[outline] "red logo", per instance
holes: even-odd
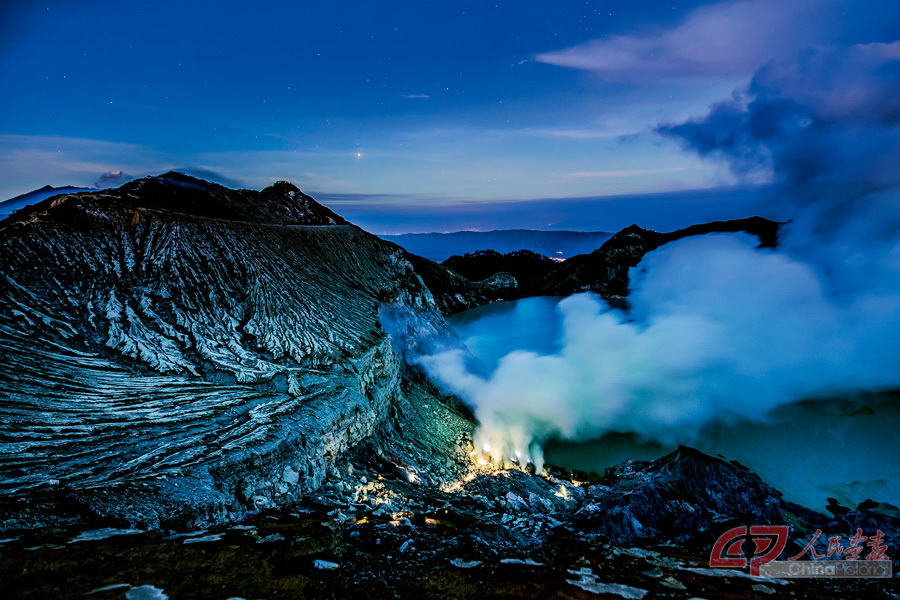
[[[783,552],[788,540],[789,526],[754,525],[750,527],[742,526],[731,529],[720,536],[712,548],[709,563],[711,567],[720,567],[741,568],[750,565],[750,575],[759,576],[760,566],[775,559]],[[748,560],[743,545],[748,538],[753,541],[752,557]]]
[[[816,529],[813,536],[800,553],[788,560],[797,560],[808,553],[813,560],[831,559],[858,560],[862,558],[863,542],[869,541],[864,545],[870,548],[864,560],[873,561],[892,560],[886,553],[888,547],[885,543],[885,534],[880,530],[876,530],[876,534],[871,536],[864,536],[862,528],[857,528],[856,533],[848,538],[848,545],[844,547],[841,543],[843,535],[827,536],[827,548],[825,553],[820,553],[815,545],[822,534],[821,529]]]

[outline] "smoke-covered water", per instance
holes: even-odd
[[[495,370],[501,358],[515,350],[523,350],[543,354],[555,353],[561,349],[562,324],[555,307],[564,297],[534,297],[516,301],[494,303],[474,308],[453,316],[448,320],[471,352],[483,362],[488,369]]]
[[[483,459],[529,461],[540,467],[546,451],[557,461],[599,468],[630,456],[651,457],[681,443],[739,460],[801,503],[820,507],[827,495],[852,503],[868,498],[900,504],[897,470],[900,373],[900,173],[900,45],[900,41],[820,49],[765,65],[748,84],[700,115],[680,123],[661,123],[655,130],[703,158],[722,162],[735,177],[770,181],[774,186],[760,197],[761,206],[791,220],[780,229],[777,248],[760,248],[757,239],[743,234],[714,234],[681,239],[649,252],[629,274],[629,311],[611,310],[599,298],[584,294],[560,300],[532,300],[522,306],[482,309],[477,320],[457,319],[460,333],[486,364],[478,365],[464,350],[440,346],[418,360],[439,383],[468,402],[477,416],[476,449]]]
[[[835,497],[844,504],[853,505],[868,498],[900,505],[900,467],[893,457],[900,455],[900,410],[894,397],[872,395],[808,401],[778,407],[764,420],[715,420],[702,428],[689,444],[705,452],[741,462],[784,493],[787,499],[821,511],[828,497]],[[541,297],[484,306],[453,316],[451,324],[472,353],[483,362],[486,371],[493,372],[505,356],[514,351],[524,351],[540,355],[555,355],[562,348],[563,316],[558,306],[562,299]],[[550,439],[544,446],[546,460],[566,467],[599,472],[626,459],[650,460],[674,450],[674,445],[651,440],[629,432],[611,432],[600,438],[574,442]]]

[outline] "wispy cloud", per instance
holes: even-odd
[[[675,27],[649,32],[622,35],[596,40],[558,51],[539,54],[534,58],[543,63],[591,71],[608,80],[646,82],[688,78],[748,75],[772,58],[808,42],[812,33],[802,23],[815,10],[820,21],[833,2],[816,3],[804,0],[746,0],[705,6],[696,10]]]
[[[570,173],[567,176],[582,178],[613,178],[642,176],[646,175],[671,173],[683,171],[688,169],[688,167],[673,167],[671,168],[649,169],[627,170],[588,171],[582,171]]]
[[[402,98],[409,99],[427,99],[431,97],[427,94],[423,94],[419,93],[421,94],[409,94],[401,95]]]
[[[176,166],[153,158],[154,154],[142,145],[84,138],[57,136],[36,136],[0,134],[0,197],[6,198],[30,191],[44,185],[71,185],[87,187],[93,185],[101,174],[117,171],[145,174],[166,171]]]
[[[615,231],[632,223],[664,231],[672,230],[699,222],[734,218],[761,213],[761,208],[757,202],[759,191],[755,188],[711,188],[630,195],[575,197],[554,197],[482,201],[425,194],[390,195],[386,194],[323,194],[312,192],[312,196],[354,223],[372,232],[387,233],[535,228]],[[763,212],[767,217],[782,218],[784,214]]]
[[[402,206],[406,203],[417,203],[426,199],[434,204],[436,199],[429,197],[425,194],[397,194],[375,193],[339,193],[308,191],[310,195],[320,201],[332,206],[346,206],[365,205],[369,207],[380,205]]]
[[[118,187],[134,179],[134,177],[120,170],[104,173],[98,177],[93,186],[100,189]]]
[[[525,128],[511,131],[514,133],[528,135],[575,139],[592,139],[617,138],[638,134],[639,130],[619,129],[591,128]]]
[[[6,154],[12,152],[20,152],[38,149],[56,152],[63,152],[75,150],[90,150],[96,152],[131,152],[139,150],[144,147],[137,144],[124,143],[77,137],[29,135],[0,134],[0,152]]]

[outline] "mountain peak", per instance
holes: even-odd
[[[263,193],[269,192],[280,193],[288,193],[292,192],[297,193],[302,193],[300,189],[295,185],[287,181],[280,180],[262,190]]]
[[[50,218],[77,219],[81,215],[133,222],[134,211],[148,211],[179,214],[194,217],[275,225],[342,225],[348,222],[304,193],[291,183],[280,181],[260,191],[242,189],[236,190],[176,171],[170,171],[159,175],[133,180],[119,188],[84,194],[70,194],[58,207],[43,203],[35,205],[32,212],[39,212]]]
[[[149,182],[156,184],[167,185],[186,186],[198,188],[217,188],[228,189],[221,185],[208,181],[177,171],[169,171],[159,175],[140,178],[127,183],[123,187],[131,189],[139,189]]]
[[[636,224],[631,224],[613,235],[623,236],[626,235],[632,235],[636,234],[641,235],[651,231]]]
[[[209,184],[210,182],[188,175],[179,171],[169,171],[157,176],[151,176],[147,178],[154,179],[172,179],[193,182],[197,182]]]
[[[346,224],[345,220],[300,191],[295,185],[285,181],[279,181],[259,191],[249,190],[235,190],[182,173],[173,171],[154,177],[144,178],[123,186],[125,199],[131,203],[138,202],[140,207],[168,211],[196,216],[238,221],[283,225],[323,225]]]

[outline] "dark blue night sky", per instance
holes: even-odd
[[[137,177],[179,168],[226,184],[258,188],[280,179],[290,180],[345,215],[376,231],[450,230],[467,228],[550,227],[611,230],[634,221],[665,229],[708,218],[739,217],[754,209],[753,190],[778,179],[762,158],[757,169],[734,169],[674,134],[671,127],[708,112],[710,106],[747,87],[767,63],[801,61],[808,55],[879,43],[887,46],[900,38],[900,3],[888,0],[700,2],[580,1],[441,2],[409,1],[118,1],[40,2],[13,0],[0,9],[0,200],[49,184],[88,186],[111,170]],[[816,88],[820,80],[798,84]]]

